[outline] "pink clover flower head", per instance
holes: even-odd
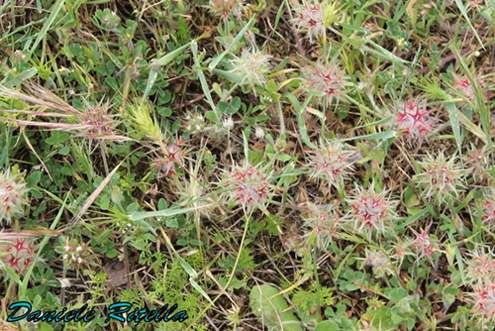
[[[467,254],[472,257],[466,261],[465,276],[466,282],[469,284],[475,284],[480,285],[489,283],[493,283],[495,280],[495,265],[494,256],[491,251],[485,252],[484,248],[478,248],[474,252]]]
[[[241,0],[210,0],[206,8],[210,9],[213,15],[227,18],[230,15],[239,16],[244,8],[243,1]]]
[[[483,198],[481,201],[481,212],[482,210],[481,217],[482,221],[490,230],[494,228],[495,224],[495,189],[492,188],[485,191]],[[476,212],[477,215],[477,209]]]
[[[240,205],[245,208],[247,212],[251,212],[255,207],[264,210],[267,202],[273,195],[272,189],[270,184],[271,178],[271,174],[264,173],[260,166],[254,167],[247,164],[243,167],[237,166],[233,167],[232,171],[224,173],[223,177],[220,183],[221,187],[228,190],[224,193],[224,198],[229,201],[231,205],[235,206]]]
[[[21,238],[23,239],[7,240],[0,243],[0,259],[3,263],[3,264],[11,269],[17,274],[24,274],[30,267],[36,258],[36,251],[38,248],[38,246],[34,245],[34,240],[31,238]],[[8,275],[6,272],[3,274]]]
[[[483,175],[488,167],[489,163],[489,157],[487,149],[487,145],[480,149],[476,149],[476,147],[471,143],[471,149],[469,149],[464,157],[464,161],[467,167],[467,171],[474,176],[478,176]]]
[[[459,196],[459,188],[465,187],[462,184],[465,171],[458,165],[456,163],[456,157],[454,156],[446,158],[442,152],[435,158],[428,154],[423,161],[419,162],[418,163],[422,169],[413,179],[419,186],[423,188],[423,193],[426,198],[434,197],[434,200],[440,204],[451,200],[455,196]]]
[[[23,212],[23,205],[28,202],[22,198],[27,192],[26,183],[21,178],[19,174],[13,175],[9,169],[0,173],[0,224],[4,219],[9,224],[14,216]]]
[[[471,294],[472,299],[475,303],[472,312],[473,316],[481,316],[484,320],[495,321],[495,284],[491,283],[480,285],[474,287],[475,292]]]
[[[389,222],[397,217],[393,209],[397,202],[395,201],[390,201],[387,197],[387,192],[377,193],[375,192],[374,183],[371,183],[369,189],[365,190],[357,185],[356,190],[356,194],[352,199],[348,199],[348,202],[352,208],[349,216],[353,222],[354,229],[358,232],[367,234],[370,239],[374,231],[377,234],[381,234],[392,230]]]
[[[366,248],[366,257],[364,261],[365,264],[372,267],[373,272],[376,278],[380,278],[387,274],[393,274],[393,267],[391,262],[389,258],[382,250],[378,249],[372,249]]]
[[[434,125],[438,120],[430,116],[433,110],[427,110],[427,99],[416,99],[418,100],[407,102],[408,103],[399,102],[395,109],[397,113],[394,123],[395,129],[397,131],[402,131],[402,134],[406,136],[410,145],[413,141],[417,141],[421,145],[427,134],[432,133]]]
[[[115,124],[113,118],[108,113],[108,104],[104,104],[97,107],[88,106],[84,113],[83,120],[83,124],[88,128],[84,131],[83,135],[87,136],[91,140],[101,138],[101,139],[112,140],[107,138],[114,135],[113,128]]]
[[[308,166],[310,173],[310,178],[316,178],[322,181],[322,183],[328,183],[329,186],[333,186],[338,189],[343,186],[345,176],[351,174],[354,170],[352,165],[355,161],[357,154],[352,150],[351,146],[341,143],[336,140],[332,140],[321,144],[322,146],[320,150],[314,152],[309,158],[309,162]]]
[[[63,260],[66,265],[72,268],[81,269],[85,265],[91,262],[92,258],[92,253],[88,246],[84,243],[79,243],[77,239],[71,239],[70,240],[68,236],[65,240],[65,242],[61,236],[59,239],[59,246],[54,250],[58,253],[62,255]]]
[[[461,92],[462,95],[471,102],[474,103],[476,102],[475,88],[469,79],[467,75],[465,75],[462,77],[458,76],[455,74],[453,74],[453,79],[452,83],[454,88]],[[484,84],[478,76],[477,80],[480,87],[480,88],[484,88]],[[483,92],[483,95],[485,99],[486,97],[486,92]]]
[[[345,100],[344,99],[343,95],[348,92],[345,89],[346,86],[350,85],[345,74],[344,70],[341,70],[338,64],[331,64],[325,65],[320,62],[319,62],[305,66],[302,70],[302,75],[306,82],[305,87],[309,90],[313,90],[323,92],[325,96],[327,105],[331,105],[334,99],[341,101]]]
[[[309,241],[313,238],[317,248],[322,250],[327,249],[333,240],[334,237],[339,237],[337,232],[339,225],[339,221],[337,213],[334,211],[334,207],[330,205],[326,207],[312,205],[309,218],[304,218],[304,227],[307,229],[303,237]]]
[[[308,36],[311,43],[314,43],[313,39],[323,35],[325,30],[324,13],[324,4],[316,1],[313,1],[302,4],[297,3],[293,8],[294,12],[294,18],[291,20],[298,30],[306,32]]]
[[[166,150],[165,155],[155,160],[158,173],[162,176],[169,177],[176,176],[177,174],[176,170],[183,162],[183,158],[186,153],[181,146],[183,144],[180,138],[172,142],[168,143]]]
[[[272,56],[268,54],[264,54],[264,52],[253,46],[253,47],[244,49],[240,56],[235,56],[230,61],[232,68],[231,72],[242,77],[241,85],[249,82],[253,89],[256,83],[261,86],[265,86],[267,82],[266,76],[270,71],[270,61],[272,60]]]

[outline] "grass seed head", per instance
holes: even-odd
[[[23,206],[27,202],[22,198],[27,192],[26,183],[21,178],[19,174],[13,176],[10,170],[0,172],[0,224],[4,219],[9,224],[14,216],[23,212]]]

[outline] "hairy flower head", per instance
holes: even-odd
[[[338,237],[337,232],[339,224],[338,216],[334,210],[334,206],[330,205],[325,207],[312,205],[309,217],[303,219],[304,221],[304,227],[307,229],[303,237],[310,241],[313,237],[315,244],[318,249],[327,249],[334,237]]]
[[[34,245],[34,239],[30,238],[20,238],[22,239],[9,240],[0,242],[0,259],[4,265],[8,267],[18,274],[22,274],[26,272],[30,267],[36,258],[36,251],[38,248],[38,246]],[[3,274],[8,275],[8,272]]]
[[[432,198],[439,204],[449,201],[455,196],[459,196],[459,188],[463,187],[462,182],[465,172],[461,167],[456,164],[456,157],[454,156],[447,158],[444,155],[442,151],[436,158],[428,154],[423,161],[417,163],[423,168],[418,174],[413,177],[414,182],[423,188],[424,192],[423,193],[426,198]]]
[[[22,214],[23,210],[23,205],[27,202],[22,198],[28,190],[26,187],[26,183],[21,178],[19,174],[13,176],[10,169],[0,173],[0,222],[4,220],[8,223],[10,223],[15,214]]]
[[[487,145],[480,149],[476,149],[472,143],[470,148],[467,153],[464,157],[464,162],[467,167],[466,169],[471,175],[476,176],[480,176],[484,174],[488,167],[489,163],[489,157],[488,152]]]
[[[259,50],[255,47],[251,47],[251,48],[243,50],[240,56],[235,56],[229,61],[233,69],[229,71],[242,77],[241,85],[249,82],[253,89],[255,84],[263,86],[266,84],[267,80],[266,76],[270,70],[270,62],[273,56],[263,53],[265,52]]]
[[[230,202],[231,205],[240,205],[246,208],[247,212],[249,212],[255,208],[265,209],[265,205],[270,197],[273,195],[270,183],[271,177],[271,173],[266,173],[259,167],[253,167],[246,163],[244,167],[236,166],[233,167],[232,171],[224,173],[224,174],[219,186],[228,190],[224,194],[224,199]]]
[[[350,84],[347,80],[344,71],[340,69],[338,63],[329,64],[325,64],[318,62],[313,64],[309,64],[302,69],[302,75],[306,81],[305,87],[309,90],[313,90],[323,92],[325,96],[327,105],[331,105],[334,99],[343,100],[343,96],[346,92],[345,87]]]
[[[330,26],[337,20],[340,15],[336,3],[331,3],[328,1],[321,2],[317,1],[309,1],[302,4],[298,2],[293,6],[294,14],[294,18],[291,20],[298,30],[307,33],[310,42],[313,42],[313,38],[324,37],[326,28]]]
[[[403,131],[402,135],[405,135],[410,143],[414,140],[418,141],[420,145],[421,145],[427,134],[432,132],[433,125],[438,121],[430,116],[432,110],[427,111],[427,99],[417,99],[417,100],[404,103],[399,101],[395,109],[397,113],[394,125],[396,131]]]
[[[390,222],[388,222],[397,217],[392,209],[395,205],[397,201],[390,201],[387,197],[387,192],[376,193],[373,182],[367,190],[366,190],[358,186],[356,188],[356,193],[354,197],[348,200],[348,202],[352,208],[349,216],[354,228],[357,232],[367,234],[370,239],[374,231],[377,234],[385,233],[387,230],[391,231]]]
[[[335,140],[332,141],[326,141],[326,144],[322,146],[320,150],[316,151],[313,155],[309,157],[309,162],[308,167],[310,171],[310,178],[318,178],[323,183],[327,182],[329,186],[333,186],[336,188],[342,187],[345,176],[349,174],[354,170],[352,165],[355,159],[356,154],[352,151],[351,146],[341,143]]]
[[[210,0],[208,5],[204,7],[209,9],[213,15],[223,17],[227,17],[230,15],[239,16],[244,8],[242,0]]]

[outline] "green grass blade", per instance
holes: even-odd
[[[312,148],[317,149],[317,146],[310,142],[308,137],[307,130],[304,118],[302,111],[309,102],[309,98],[303,107],[302,108],[297,98],[291,93],[287,93],[282,94],[282,99],[285,98],[289,99],[289,100],[292,104],[296,112],[297,118],[298,126],[303,142],[305,142],[308,147]]]
[[[459,119],[456,108],[455,104],[451,103],[446,103],[446,107],[449,113],[449,116],[452,128],[455,138],[460,156],[462,156],[462,139],[460,129]]]
[[[65,2],[65,0],[58,0],[54,5],[52,9],[52,11],[48,19],[43,26],[29,52],[30,57],[36,49],[40,42],[46,35],[51,26],[55,20],[56,17],[62,8]]]
[[[214,70],[219,63],[242,38],[247,30],[254,24],[254,21],[256,17],[257,16],[253,16],[250,21],[246,24],[226,50],[223,52],[210,63],[209,68]]]
[[[472,25],[466,10],[462,1],[460,0],[455,0],[455,2],[457,5],[462,14],[466,20],[472,32],[475,36],[481,46],[484,48],[483,42],[481,40],[476,30]]]
[[[280,6],[279,11],[278,9],[277,13],[273,30],[276,30],[277,27],[282,13],[284,7],[286,2],[286,0],[284,0]]]
[[[155,69],[151,68],[149,74],[147,83],[144,94],[143,93],[142,101],[144,104],[144,102],[148,96],[155,81],[156,81],[158,72]]]
[[[361,136],[353,137],[340,140],[343,141],[348,141],[360,139],[367,140],[386,140],[397,136],[397,133],[394,131],[385,131],[383,132],[377,133]]]
[[[204,95],[205,94],[206,98],[212,109],[212,110],[216,112],[216,108],[212,98],[208,84],[206,80],[206,78],[203,72],[204,71],[200,69],[201,66],[199,62],[198,55],[198,47],[196,41],[191,42],[191,49],[193,56],[194,61],[196,68],[197,66],[196,71],[200,80],[200,81]]]
[[[190,43],[186,44],[187,45],[182,46],[160,58],[154,61],[153,64],[160,66],[164,66],[171,62],[172,61],[181,53],[190,46]]]

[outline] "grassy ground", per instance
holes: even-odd
[[[137,1],[27,0],[0,2],[0,210],[1,314],[2,330],[491,330],[495,329],[495,236],[495,202],[492,109],[494,1],[350,1],[325,2],[212,0],[174,1]],[[47,319],[51,311],[79,310],[83,306],[96,312],[88,321],[60,321]],[[15,321],[12,303],[26,302],[39,313]],[[111,319],[112,303],[131,303],[132,309]],[[146,313],[164,307],[158,323]],[[164,312],[176,302],[177,308],[166,319]]]

